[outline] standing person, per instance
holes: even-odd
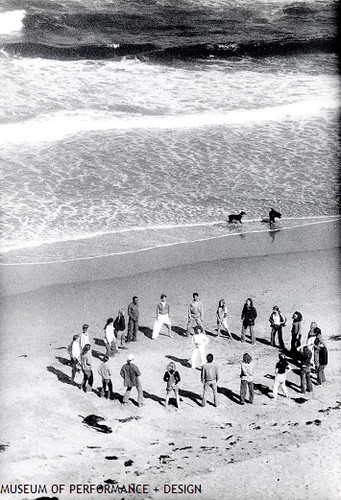
[[[82,388],[84,392],[87,392],[88,388],[89,385],[92,390],[93,382],[92,359],[91,350],[91,346],[90,344],[86,344],[83,349],[80,360],[81,367],[83,372],[83,376],[84,376],[82,384]]]
[[[120,376],[124,379],[124,386],[127,388],[123,398],[123,402],[124,404],[128,403],[130,394],[133,387],[136,387],[138,395],[138,405],[139,407],[143,406],[143,393],[141,383],[139,378],[141,374],[140,371],[136,365],[131,362],[135,359],[133,354],[129,354],[127,359],[127,363],[121,367]]]
[[[192,339],[193,344],[194,342],[195,348],[191,357],[191,365],[192,369],[196,369],[196,361],[199,354],[200,354],[201,362],[201,366],[205,364],[206,359],[205,354],[205,348],[208,343],[209,343],[209,339],[208,338],[204,332],[200,327],[197,327],[194,333]]]
[[[109,356],[104,356],[103,361],[103,362],[98,369],[98,373],[99,373],[102,379],[102,384],[101,397],[104,395],[106,399],[111,399],[113,390],[113,387],[111,377],[111,371],[108,363],[109,359]]]
[[[301,381],[301,391],[304,395],[307,389],[308,392],[312,392],[313,389],[311,379],[311,359],[312,355],[311,351],[308,346],[304,346],[302,351],[299,351],[299,355],[301,363],[300,375]]]
[[[295,311],[292,318],[293,320],[291,332],[291,356],[295,356],[297,352],[297,350],[301,345],[302,332],[301,331],[301,323],[303,319],[302,315],[299,311]]]
[[[242,310],[241,317],[242,321],[241,342],[245,342],[245,334],[247,329],[249,328],[250,332],[251,339],[251,343],[254,344],[255,342],[255,335],[254,330],[255,320],[257,316],[257,311],[253,304],[252,298],[248,298],[245,303]]]
[[[123,309],[119,309],[118,314],[114,322],[114,333],[117,339],[119,345],[122,347],[124,342],[124,331],[126,327],[124,314],[124,310]]]
[[[200,327],[204,332],[203,317],[203,307],[202,303],[199,299],[199,294],[195,292],[193,295],[193,299],[190,303],[188,307],[188,312],[187,333],[187,337],[189,337],[195,327]]]
[[[316,330],[319,331],[321,330],[317,327],[317,322],[311,322],[310,327],[305,344],[309,349],[310,350],[312,355],[311,358],[311,367],[313,368],[315,367],[314,362],[314,344],[316,337]]]
[[[317,377],[317,384],[320,385],[326,381],[324,370],[328,363],[328,350],[325,343],[322,338],[322,336],[318,336],[315,340],[315,351],[318,355],[318,359],[315,360],[315,366]]]
[[[136,341],[137,339],[137,335],[139,324],[138,326],[139,315],[138,298],[137,296],[133,296],[132,301],[129,305],[128,308],[128,331],[126,341],[128,343],[132,341]]]
[[[278,339],[280,348],[284,350],[285,348],[283,337],[283,333],[282,329],[286,323],[286,319],[277,306],[273,306],[273,311],[270,316],[269,320],[271,328],[271,345],[275,347],[276,333],[278,333]]]
[[[273,399],[277,401],[278,390],[280,386],[286,398],[289,398],[288,391],[286,387],[286,374],[289,369],[289,365],[283,354],[279,354],[279,360],[276,365],[275,376],[273,391]]]
[[[167,383],[166,390],[165,408],[168,408],[169,399],[172,392],[174,392],[176,398],[177,408],[179,409],[180,406],[179,401],[179,389],[178,384],[181,379],[179,372],[176,370],[176,366],[174,362],[168,363],[167,369],[164,375],[163,380]]]
[[[88,332],[89,326],[88,324],[83,324],[82,328],[82,332],[80,336],[80,342],[81,350],[83,350],[86,344],[89,344],[90,342],[89,336]]]
[[[166,300],[167,298],[165,294],[161,294],[160,301],[156,306],[156,319],[155,321],[152,335],[152,339],[156,339],[159,335],[162,327],[165,323],[168,329],[168,334],[172,339],[171,328],[171,322],[169,314],[170,314],[170,308],[169,304],[167,304]]]
[[[226,331],[228,336],[231,340],[233,339],[231,333],[230,333],[228,324],[227,319],[227,307],[224,299],[220,299],[216,313],[217,323],[217,337],[220,337],[220,333],[223,326]]]
[[[207,393],[208,387],[211,387],[213,394],[214,402],[214,406],[217,408],[218,404],[217,383],[219,378],[218,367],[213,362],[213,358],[214,360],[213,354],[209,353],[206,358],[207,362],[202,366],[201,379],[203,386],[203,391],[202,406],[205,407],[206,403]]]
[[[107,352],[107,356],[109,357],[113,357],[117,352],[116,338],[114,332],[114,325],[113,318],[108,318],[108,319],[105,326],[104,327],[104,340]]]
[[[241,366],[241,372],[240,376],[241,380],[240,391],[240,401],[243,406],[245,403],[245,399],[248,387],[249,391],[249,403],[253,403],[254,397],[253,369],[253,365],[252,358],[247,352],[243,356]]]
[[[67,348],[69,353],[71,362],[72,370],[71,374],[72,382],[75,382],[75,377],[77,372],[81,371],[80,360],[81,355],[80,336],[78,335],[74,335],[72,341]]]

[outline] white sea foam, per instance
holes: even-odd
[[[8,11],[0,14],[0,34],[8,34],[21,31],[23,24],[23,20],[25,16],[25,10],[16,10],[12,11]]]
[[[73,235],[69,235],[64,238],[43,240],[39,239],[29,242],[7,245],[0,247],[0,254],[8,253],[12,251],[21,250],[28,248],[35,248],[44,245],[50,245],[90,239],[125,233],[152,231],[162,231],[202,227],[200,228],[210,227],[227,224],[227,220],[217,220],[206,222],[175,224],[151,225],[143,227],[135,227],[121,228],[116,230],[102,231]],[[303,221],[303,225],[331,222],[336,221],[340,219],[340,215],[321,215],[319,216],[313,216],[291,217],[281,218],[282,222],[289,221],[287,222]],[[250,229],[249,225],[262,223],[262,219],[246,219],[243,227],[237,227],[244,234],[263,231],[263,229]],[[238,233],[231,232],[220,236],[231,236]],[[156,245],[157,246],[170,246],[177,243],[175,243]],[[121,253],[132,253],[136,250],[128,251]],[[279,229],[286,229],[285,225]],[[233,225],[231,229],[236,229]],[[268,227],[264,230],[269,231]],[[210,239],[211,236],[206,239]]]
[[[30,142],[48,142],[61,140],[67,136],[86,132],[112,130],[155,129],[168,129],[195,128],[208,126],[251,125],[271,121],[282,121],[286,119],[294,120],[299,118],[318,115],[329,109],[339,109],[339,100],[306,100],[294,103],[258,109],[244,109],[219,113],[209,113],[174,115],[120,118],[109,113],[105,113],[92,110],[72,113],[68,112],[60,112],[49,115],[43,115],[38,118],[23,122],[0,125],[0,144]]]
[[[155,249],[183,245],[189,243],[195,243],[212,240],[235,236],[242,234],[248,234],[269,232],[269,228],[264,229],[252,229],[244,231],[241,233],[227,233],[218,235],[186,240],[187,241],[179,241],[168,243],[162,243],[144,247],[139,249],[127,250],[119,252],[113,252],[90,256],[72,258],[38,262],[0,263],[0,266],[19,266],[23,265],[29,266],[44,265],[67,262],[71,262],[87,260],[92,260],[100,258],[144,252]],[[291,226],[282,226],[280,230],[289,230],[314,225],[334,222],[339,219],[333,216],[328,220],[321,221],[317,220],[307,222],[309,219],[308,217],[305,223]],[[310,218],[314,220],[314,217]]]

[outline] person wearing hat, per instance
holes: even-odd
[[[286,387],[286,374],[289,369],[289,365],[284,355],[283,354],[279,354],[279,360],[276,365],[275,376],[273,391],[273,399],[277,401],[278,390],[280,386],[286,398],[289,398],[288,391]]]
[[[124,380],[124,386],[127,388],[123,398],[123,402],[124,404],[128,403],[131,391],[133,387],[136,387],[138,395],[138,405],[140,408],[143,404],[143,393],[141,383],[139,378],[141,374],[140,371],[136,365],[131,362],[135,359],[133,354],[129,354],[127,360],[127,364],[123,365],[121,369],[120,374]]]
[[[92,363],[91,346],[90,344],[86,344],[83,349],[80,359],[80,363],[83,373],[84,376],[82,384],[82,388],[84,392],[88,392],[88,385],[92,389],[94,379],[93,378]]]
[[[80,336],[80,344],[82,351],[87,343],[88,345],[90,341],[89,337],[88,332],[89,325],[87,324],[83,324],[82,328],[82,332]]]
[[[170,362],[167,367],[167,369],[164,375],[163,380],[167,383],[166,390],[165,408],[167,409],[170,396],[173,391],[176,398],[177,408],[179,408],[179,391],[178,384],[181,379],[179,372],[176,370],[176,366],[174,362]]]
[[[277,334],[278,332],[278,339],[280,348],[284,350],[285,346],[283,340],[283,334],[282,329],[284,325],[285,327],[286,321],[286,319],[279,309],[279,307],[274,305],[273,310],[273,311],[270,316],[269,320],[271,328],[271,345],[275,347],[276,332]]]

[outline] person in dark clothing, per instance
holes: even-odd
[[[292,318],[293,320],[291,332],[291,355],[295,357],[297,353],[297,349],[301,346],[301,339],[302,335],[301,328],[301,323],[303,319],[302,315],[299,311],[295,311]]]
[[[279,354],[279,360],[276,365],[275,377],[273,391],[273,399],[275,400],[277,399],[278,391],[279,387],[281,387],[284,394],[286,398],[289,398],[288,391],[286,387],[286,374],[289,369],[289,365],[283,354]]]
[[[277,306],[273,306],[273,311],[270,316],[269,320],[271,328],[271,345],[275,347],[276,333],[278,333],[278,339],[280,348],[283,350],[285,349],[283,338],[283,333],[282,329],[286,323],[286,319]]]
[[[124,380],[124,386],[127,388],[123,398],[123,404],[128,403],[131,391],[133,387],[136,387],[138,395],[138,405],[139,407],[143,406],[143,392],[140,380],[139,378],[141,374],[139,368],[131,362],[135,359],[133,354],[129,354],[126,364],[122,366],[120,374]]]
[[[180,406],[179,401],[179,389],[178,384],[181,379],[179,372],[176,370],[176,366],[174,362],[168,363],[167,369],[164,375],[163,380],[167,383],[166,390],[165,408],[168,408],[169,399],[172,392],[174,392],[176,398],[177,408],[181,407]]]
[[[131,303],[129,304],[128,309],[128,331],[127,335],[126,342],[135,341],[137,340],[138,324],[139,314],[138,301],[138,297],[134,296]]]
[[[124,331],[126,327],[124,313],[123,309],[119,309],[118,314],[114,322],[114,332],[117,338],[119,346],[123,346],[124,340]]]
[[[249,328],[250,332],[251,339],[251,343],[254,344],[255,342],[255,335],[254,330],[255,320],[257,316],[257,312],[255,307],[254,307],[252,299],[248,298],[245,303],[243,307],[241,317],[242,321],[241,342],[245,342],[245,334],[247,329]]]
[[[304,395],[307,389],[308,392],[312,392],[313,389],[311,379],[311,368],[310,364],[312,355],[311,351],[308,346],[304,346],[302,351],[303,352],[299,351],[301,364],[300,376],[301,380],[301,391]]]
[[[316,338],[315,343],[315,366],[317,377],[317,384],[320,385],[325,382],[326,382],[324,371],[328,363],[328,350],[325,344],[320,338]],[[316,352],[318,355],[318,359],[316,359]]]

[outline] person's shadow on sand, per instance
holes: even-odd
[[[79,387],[79,385],[75,382],[72,381],[71,377],[67,375],[63,372],[59,370],[52,366],[48,366],[47,369],[50,373],[52,373],[57,376],[58,380],[66,384]]]
[[[187,335],[187,333],[185,329],[181,327],[177,326],[172,326],[171,330],[175,333],[179,335],[179,336],[186,337]]]
[[[171,355],[166,355],[165,357],[175,362],[179,363],[183,366],[187,368],[191,368],[191,365],[188,359],[183,358],[179,358]]]
[[[191,391],[186,390],[182,389],[179,389],[179,394],[180,398],[182,397],[190,399],[199,406],[203,405],[202,404],[202,397],[197,394]]]
[[[222,394],[233,402],[239,404],[240,404],[240,399],[239,395],[235,393],[231,390],[227,388],[218,386],[217,389],[218,394]]]
[[[56,359],[62,364],[66,366],[71,366],[71,361],[69,359],[57,356],[56,355]]]
[[[157,402],[161,405],[164,406],[165,399],[161,397],[150,393],[144,390],[143,391],[143,395],[145,399],[150,399]]]
[[[152,339],[152,334],[153,332],[151,328],[143,326],[139,326],[139,331],[141,331],[147,338]]]

